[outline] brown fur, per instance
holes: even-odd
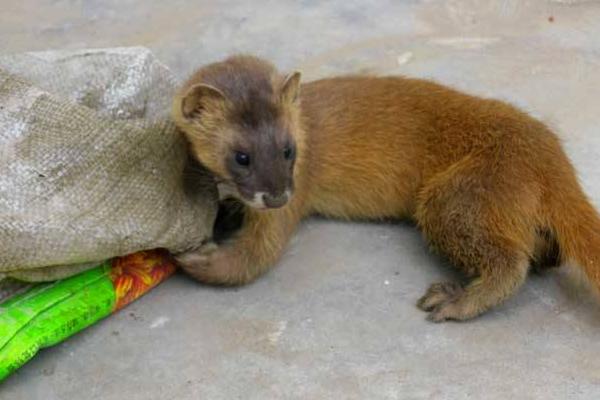
[[[600,285],[600,219],[579,185],[574,171],[557,138],[547,126],[506,103],[468,95],[429,81],[396,77],[372,77],[350,76],[314,81],[301,86],[300,104],[274,101],[297,143],[298,156],[294,170],[295,193],[289,204],[279,209],[259,211],[247,207],[244,223],[236,238],[227,243],[184,254],[179,259],[184,269],[200,281],[219,284],[243,284],[256,278],[278,259],[300,220],[312,213],[346,219],[410,218],[414,219],[433,249],[447,256],[470,280],[464,287],[454,283],[433,284],[418,303],[432,321],[462,320],[474,317],[503,301],[522,285],[532,262],[540,267],[556,265],[562,260],[574,260],[596,285]],[[184,88],[175,102],[175,120],[191,142],[193,154],[218,176],[227,176],[219,164],[231,141],[221,128],[229,122],[218,106],[205,113],[202,125],[192,124],[181,117],[179,110],[187,88],[203,79],[202,69]],[[274,94],[283,78],[265,62],[252,58],[237,57],[240,76],[252,76],[258,65],[269,70]],[[245,91],[257,83],[249,78]]]

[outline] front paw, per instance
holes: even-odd
[[[176,255],[175,258],[180,267],[186,271],[196,269],[202,268],[206,268],[211,262],[210,257],[214,252],[218,250],[219,246],[212,242],[210,242],[197,249]]]
[[[197,249],[180,254],[174,257],[175,259],[182,270],[194,278],[202,282],[209,283],[214,283],[210,281],[211,271],[215,271],[219,269],[218,262],[218,258],[216,254],[219,250],[219,246],[212,242],[210,242]]]
[[[241,261],[234,249],[229,246],[218,246],[213,243],[209,243],[196,250],[187,252],[176,256],[175,259],[182,270],[195,279],[204,283],[222,285],[236,285],[245,283],[244,275],[241,266]]]

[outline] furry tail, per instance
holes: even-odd
[[[600,216],[583,192],[580,186],[575,181],[575,185],[566,185],[559,189],[554,191],[548,204],[548,216],[561,250],[561,258],[566,261],[572,262],[582,269],[586,276],[596,288],[600,291]]]

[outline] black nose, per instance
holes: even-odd
[[[288,199],[288,196],[286,192],[282,193],[283,194],[272,196],[274,195],[268,194],[264,194],[263,197],[264,204],[269,208],[277,208],[281,207],[287,203]]]

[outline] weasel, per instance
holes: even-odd
[[[216,176],[221,194],[244,204],[243,224],[235,236],[221,243],[212,243],[177,256],[181,267],[195,279],[211,284],[236,285],[250,282],[276,262],[301,219],[313,214],[345,219],[407,218],[416,222],[432,249],[446,256],[468,278],[468,283],[446,282],[432,284],[417,304],[432,321],[463,320],[475,317],[511,296],[524,282],[531,266],[546,268],[570,260],[580,266],[595,285],[600,286],[600,217],[582,190],[574,170],[556,135],[544,124],[505,102],[472,96],[430,81],[396,76],[384,77],[354,76],[337,77],[300,84],[300,72],[282,75],[269,62],[250,56],[236,56],[201,68],[184,84],[174,99],[173,117],[190,144],[190,153]]]

